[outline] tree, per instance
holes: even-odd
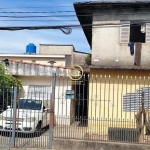
[[[6,109],[7,105],[11,105],[11,101],[13,94],[13,87],[15,87],[15,86],[19,88],[17,89],[22,88],[22,84],[21,80],[17,79],[17,78],[12,76],[11,74],[7,73],[6,74],[6,70],[3,64],[0,64],[0,111],[2,111]]]
[[[86,58],[85,59],[85,64],[87,65],[91,65],[91,54],[88,54]]]

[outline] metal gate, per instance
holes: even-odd
[[[0,89],[0,125],[0,129],[3,129],[3,125],[2,127],[4,117],[1,115],[1,113],[5,111],[11,104],[13,100],[13,92],[12,90],[4,89]],[[11,139],[12,135],[10,131],[11,130],[8,130],[4,132],[0,131],[0,147],[4,149],[5,148],[10,149],[11,141],[12,143]],[[12,118],[12,113],[10,115]],[[7,113],[6,114],[7,116]]]
[[[54,94],[50,94],[55,92],[55,81],[56,77],[54,73],[53,77],[53,81],[51,87],[35,86],[33,86],[33,85],[29,87],[29,90],[26,94],[24,91],[20,90],[16,87],[14,87],[11,89],[1,89],[0,92],[0,107],[1,105],[0,114],[0,148],[6,149],[17,148],[51,148],[52,146],[52,137],[54,121],[54,109],[53,104],[54,98]]]

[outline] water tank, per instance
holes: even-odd
[[[26,53],[29,54],[36,54],[36,47],[33,43],[29,43],[26,47]]]

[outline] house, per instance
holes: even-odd
[[[77,2],[73,4],[76,12],[77,17],[81,25],[87,40],[92,50],[92,64],[90,67],[89,99],[88,114],[89,119],[88,122],[89,132],[95,134],[107,135],[112,128],[134,128],[143,129],[143,126],[147,124],[142,118],[142,113],[144,117],[146,109],[149,110],[149,86],[150,64],[150,16],[150,1],[146,0],[145,1],[137,0],[128,0],[124,1],[120,0],[98,0],[100,1],[82,2]],[[147,125],[147,133],[150,130]],[[147,123],[150,121],[147,117]],[[144,92],[144,96],[142,95],[142,91]],[[145,117],[149,116],[147,113]],[[95,122],[92,120],[95,119]]]
[[[69,98],[66,98],[67,91],[71,91],[72,89],[72,84],[68,75],[71,66],[77,62],[76,57],[80,58],[80,61],[78,61],[81,65],[85,63],[85,58],[88,54],[76,51],[73,45],[59,45],[41,44],[40,47],[40,51],[38,55],[36,52],[36,48],[33,43],[32,45],[31,43],[27,46],[26,53],[22,54],[0,54],[0,59],[4,61],[6,63],[5,59],[9,62],[6,69],[8,69],[9,73],[18,78],[22,81],[23,85],[23,88],[24,92],[22,96],[28,96],[28,95],[32,96],[43,97],[46,99],[50,100],[52,80],[52,73],[56,73],[56,77],[55,98],[55,108],[56,124],[60,124],[69,125],[75,120],[71,119],[76,116],[74,110],[75,106],[73,99]]]

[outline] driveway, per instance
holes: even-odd
[[[16,147],[20,147],[33,148],[47,148],[48,146],[49,139],[48,130],[42,130],[44,131],[39,131],[33,134],[26,134],[16,133],[15,144]],[[11,134],[8,132],[4,132],[0,133],[0,149],[3,148],[8,148],[11,142]]]

